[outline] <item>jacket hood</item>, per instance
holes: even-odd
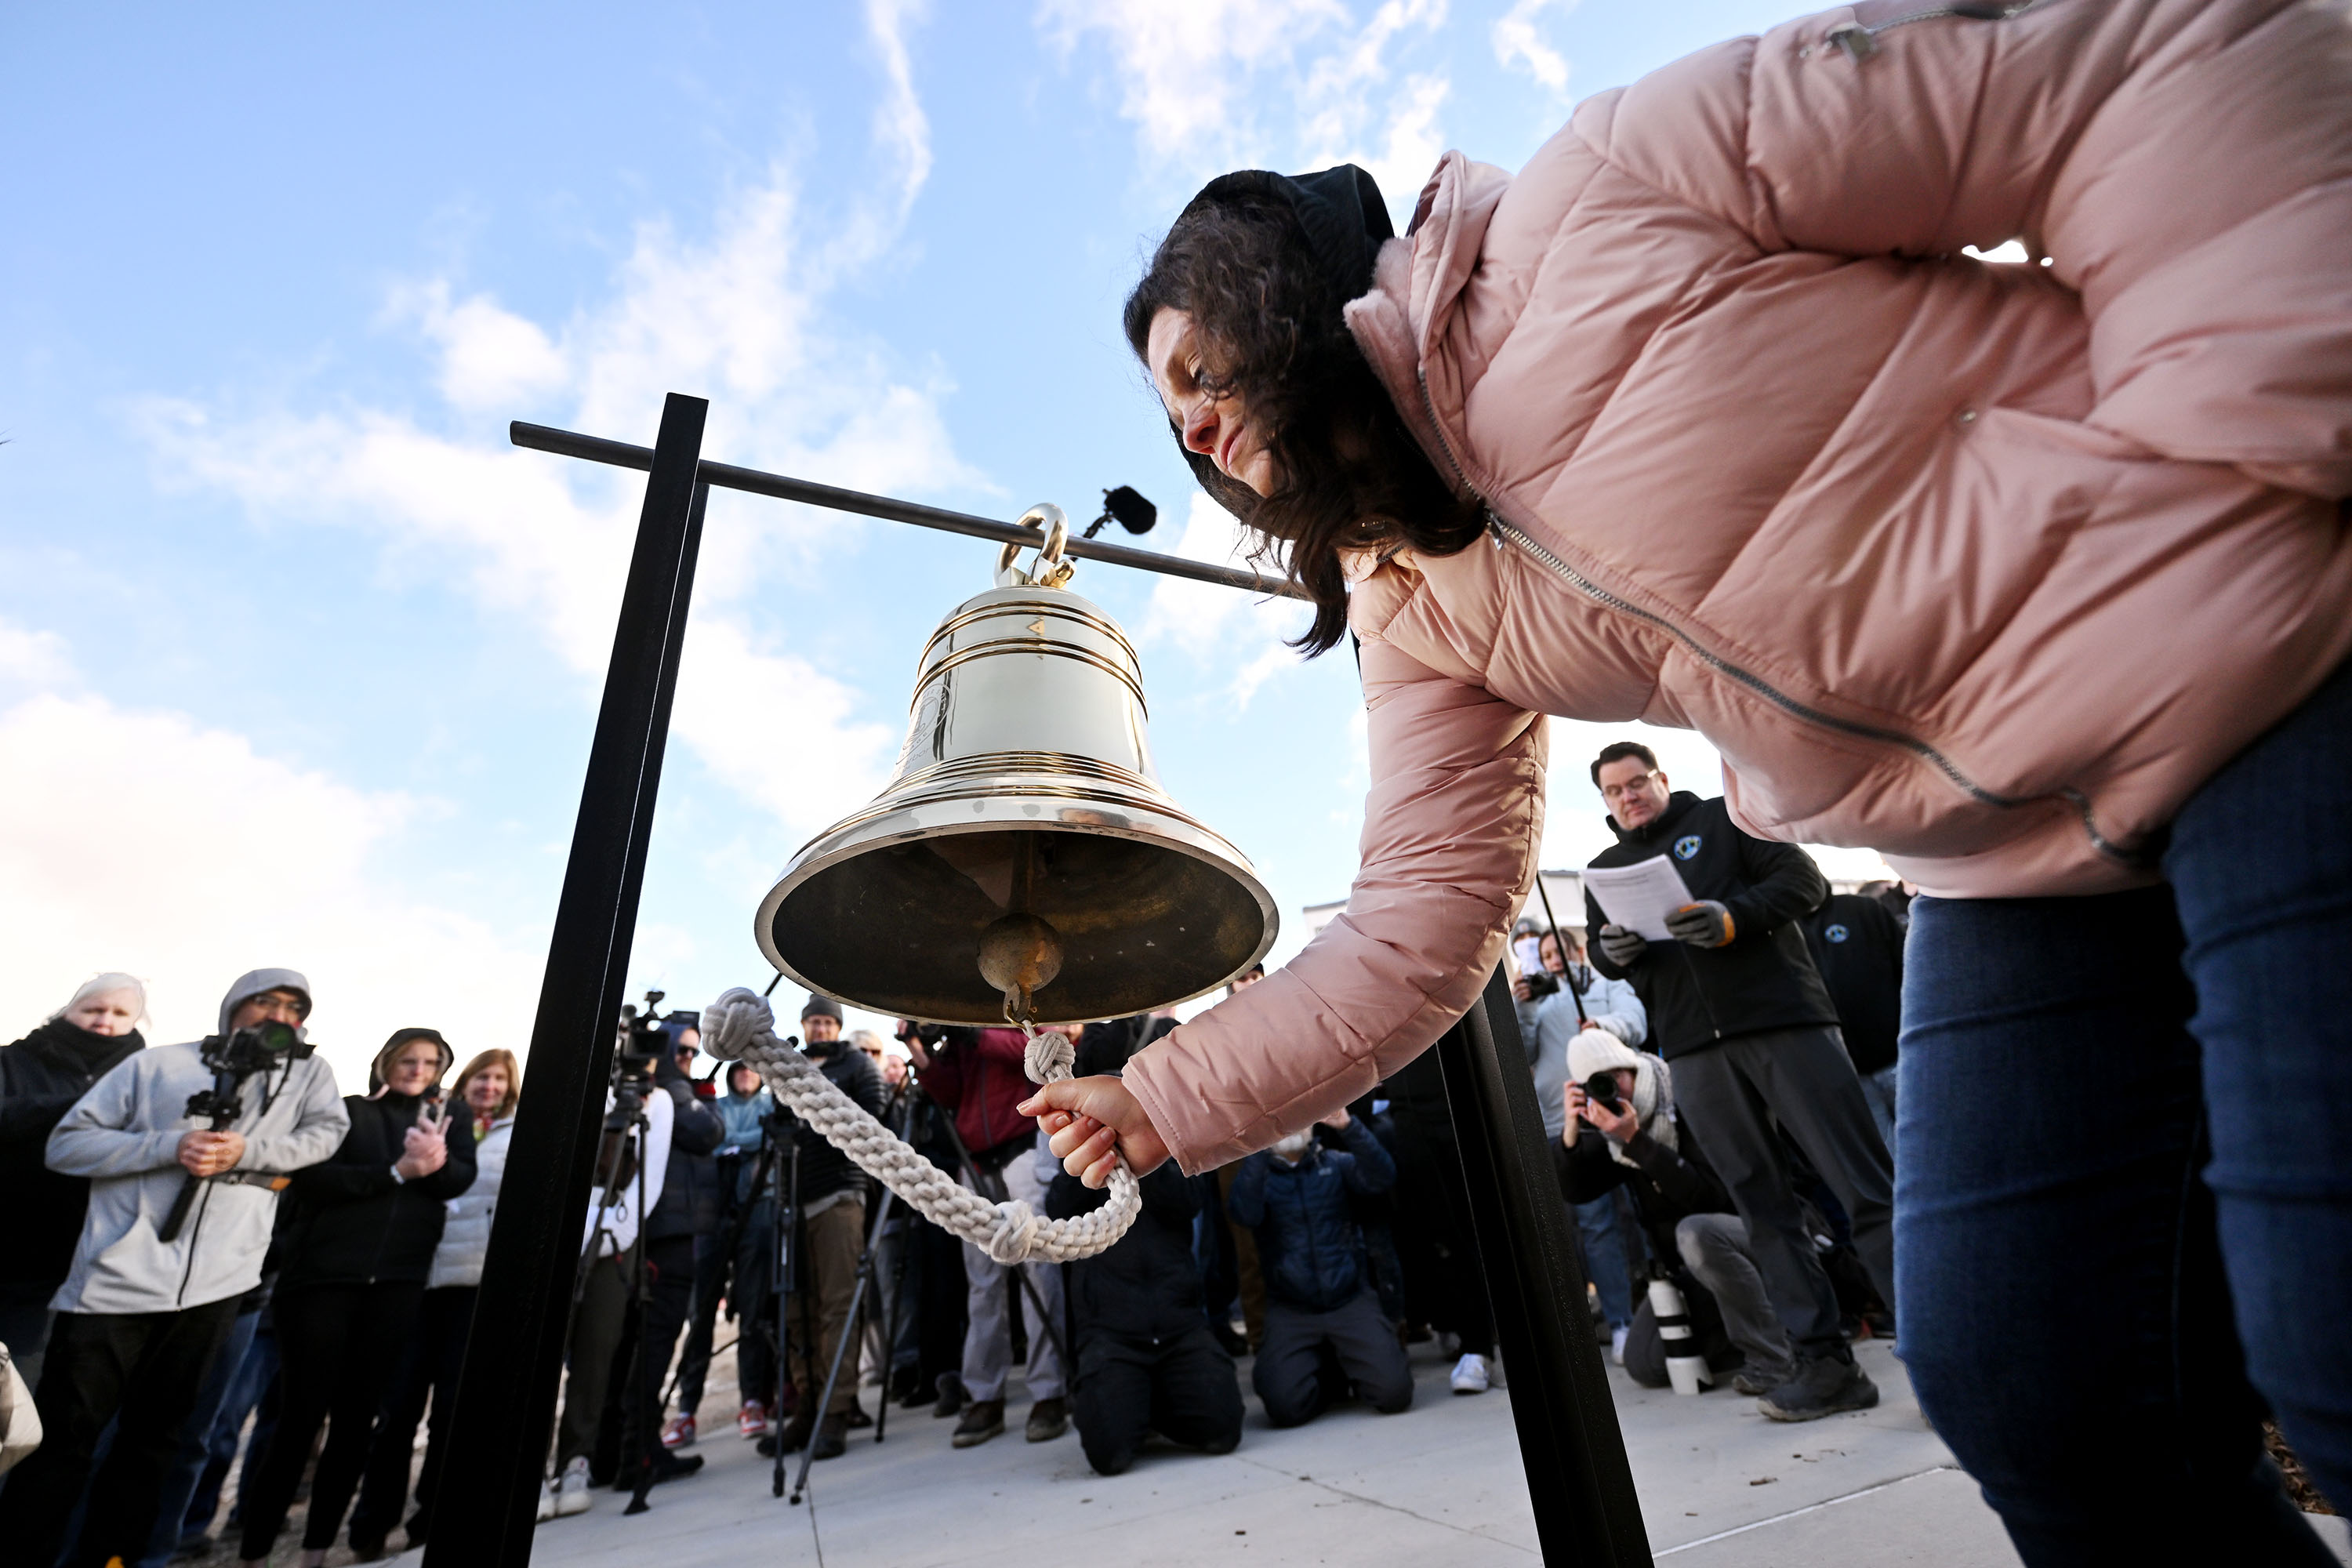
[[[1656,817],[1638,828],[1630,830],[1619,826],[1612,814],[1604,813],[1605,818],[1619,842],[1643,843],[1652,841],[1669,829],[1685,815],[1703,803],[1701,798],[1693,792],[1678,790],[1671,792],[1666,808]]]
[[[312,994],[310,984],[302,973],[288,968],[263,968],[247,973],[233,983],[224,996],[219,1008],[215,1032],[225,1037],[229,1031],[230,1020],[239,1005],[248,998],[274,989],[288,989],[298,993],[303,999],[305,1017],[312,1006]],[[308,1039],[306,1026],[297,1026],[298,1037]]]
[[[387,1081],[386,1071],[395,1055],[406,1046],[419,1039],[430,1040],[438,1048],[440,1067],[436,1076],[436,1084],[449,1072],[455,1062],[454,1050],[437,1030],[423,1027],[404,1027],[394,1031],[372,1062],[370,1072],[370,1091]]]

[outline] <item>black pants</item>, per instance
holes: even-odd
[[[381,1409],[357,1502],[352,1512],[351,1535],[357,1542],[382,1542],[399,1521],[408,1490],[415,1431],[431,1400],[430,1428],[426,1456],[414,1491],[417,1506],[406,1530],[411,1546],[426,1536],[478,1291],[474,1286],[453,1286],[426,1290],[421,1299],[415,1328]]]
[[[766,1405],[774,1398],[778,1352],[769,1303],[773,1283],[776,1208],[773,1199],[763,1199],[729,1214],[715,1233],[694,1238],[694,1272],[691,1316],[677,1379],[677,1409],[681,1415],[695,1415],[702,1397],[713,1352],[718,1309],[722,1295],[737,1322],[738,1386],[741,1402]]]
[[[1303,1424],[1347,1395],[1350,1385],[1381,1414],[1396,1414],[1410,1405],[1414,1389],[1408,1360],[1394,1328],[1382,1314],[1371,1289],[1365,1287],[1350,1300],[1335,1309],[1317,1312],[1269,1299],[1265,1338],[1253,1366],[1253,1384],[1273,1426],[1288,1426]]]
[[[1244,1413],[1234,1362],[1203,1325],[1171,1339],[1158,1341],[1120,1332],[1099,1323],[1082,1327],[1074,1415],[1088,1461],[1099,1474],[1117,1475],[1129,1468],[1147,1430],[1155,1431],[1173,1442],[1217,1455],[1230,1452],[1239,1442]]]
[[[367,1460],[374,1422],[386,1387],[413,1331],[424,1291],[422,1282],[281,1288],[272,1304],[281,1358],[281,1410],[250,1500],[241,1517],[241,1557],[264,1559],[282,1528],[320,1426],[326,1424],[329,1436],[313,1477],[302,1543],[307,1551],[332,1545]]]
[[[634,1446],[638,1464],[649,1463],[662,1452],[658,1441],[662,1390],[673,1352],[691,1307],[694,1268],[694,1237],[677,1235],[645,1243],[646,1262],[645,1313],[640,1321],[630,1298],[630,1277],[625,1268],[605,1269],[597,1296],[600,1314],[618,1314],[618,1331],[608,1341],[612,1347],[593,1430],[582,1452],[588,1453],[592,1476],[601,1484],[608,1479],[625,1485],[634,1479],[625,1461],[625,1446]],[[625,1402],[631,1393],[627,1376],[633,1364],[636,1372],[634,1405]],[[572,1420],[569,1394],[564,1421]],[[591,1303],[583,1298],[583,1314]]]
[[[1455,1332],[1462,1352],[1493,1355],[1495,1330],[1467,1184],[1444,1091],[1436,1049],[1417,1058],[1388,1079],[1396,1166],[1393,1228],[1409,1311],[1438,1329]]]
[[[142,1556],[153,1529],[161,1487],[178,1453],[178,1438],[236,1313],[237,1297],[178,1311],[141,1314],[57,1314],[35,1403],[44,1428],[44,1443],[13,1472],[0,1500],[0,1568],[52,1568],[65,1544],[63,1535],[83,1489],[98,1440],[110,1420],[118,1423],[108,1458],[95,1481],[84,1526],[71,1564],[101,1564],[116,1554],[131,1563]]]
[[[1893,1302],[1892,1164],[1836,1027],[1811,1026],[1742,1036],[1674,1058],[1675,1098],[1745,1221],[1757,1267],[1801,1358],[1846,1355],[1836,1294],[1807,1232],[1774,1121],[1786,1129],[1849,1213],[1857,1250],[1883,1301]]]

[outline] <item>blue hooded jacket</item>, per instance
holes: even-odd
[[[1226,1199],[1229,1217],[1255,1230],[1262,1275],[1271,1300],[1310,1311],[1330,1310],[1349,1301],[1363,1286],[1362,1237],[1349,1208],[1349,1195],[1384,1194],[1395,1184],[1393,1158],[1361,1120],[1351,1120],[1339,1133],[1345,1149],[1332,1150],[1312,1142],[1297,1165],[1286,1165],[1265,1151],[1244,1159]]]

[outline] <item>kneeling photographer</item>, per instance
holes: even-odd
[[[1588,1203],[1624,1186],[1649,1237],[1653,1256],[1684,1294],[1699,1353],[1717,1371],[1746,1357],[1733,1385],[1743,1394],[1766,1394],[1794,1372],[1794,1349],[1765,1291],[1742,1221],[1692,1131],[1675,1107],[1671,1068],[1661,1058],[1631,1049],[1605,1030],[1580,1031],[1568,1045],[1564,1131],[1553,1149],[1562,1194],[1571,1203]],[[1634,1311],[1622,1361],[1627,1373],[1644,1386],[1664,1387],[1670,1382],[1655,1312],[1645,1298]]]
[[[350,1126],[329,1064],[313,1056],[302,1025],[312,1006],[308,980],[290,969],[258,969],[241,977],[223,997],[216,1036],[135,1053],[100,1079],[58,1122],[47,1145],[49,1169],[90,1179],[88,1208],[70,1273],[52,1304],[58,1312],[36,1400],[47,1439],[0,1490],[0,1565],[52,1568],[102,1431],[116,1423],[110,1455],[92,1492],[72,1566],[144,1556],[165,1470],[242,1297],[258,1286],[287,1174],[329,1158]]]

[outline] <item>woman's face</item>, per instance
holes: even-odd
[[[386,1087],[394,1093],[411,1096],[420,1095],[439,1079],[441,1068],[441,1053],[432,1041],[420,1039],[409,1042],[394,1057],[386,1073]]]
[[[1261,496],[1271,494],[1276,483],[1275,463],[1261,430],[1253,425],[1244,398],[1234,391],[1213,395],[1202,387],[1204,343],[1190,313],[1163,307],[1153,319],[1148,334],[1146,358],[1151,379],[1187,449],[1206,456],[1222,472]]]
[[[465,1099],[469,1108],[487,1120],[504,1103],[509,1089],[509,1076],[504,1066],[493,1065],[479,1069],[467,1081]]]
[[[110,1037],[117,1037],[129,1033],[135,1025],[140,1003],[135,994],[129,992],[108,992],[87,997],[71,1006],[65,1015],[67,1021],[92,1034]]]

